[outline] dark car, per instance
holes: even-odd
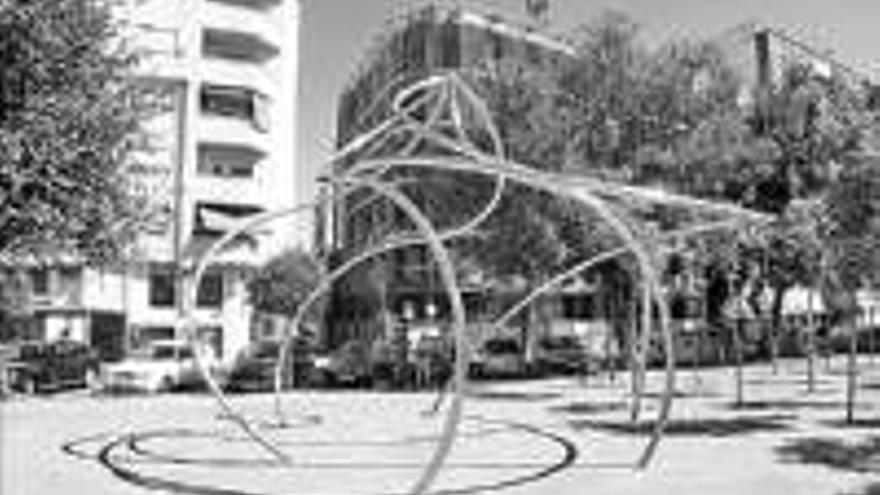
[[[357,340],[350,340],[328,354],[323,356],[315,357],[315,367],[311,374],[311,383],[319,387],[345,387],[368,388],[373,385],[373,374],[370,345]]]
[[[469,373],[472,378],[497,377],[514,377],[525,376],[529,372],[523,349],[518,340],[512,338],[499,337],[487,339],[471,359]]]
[[[66,340],[48,343],[44,342],[22,342],[13,346],[5,366],[7,386],[13,391],[31,394],[59,390],[67,388],[90,387],[97,382],[99,363],[96,351],[84,343]]]
[[[225,388],[229,391],[267,391],[274,390],[276,369],[278,362],[280,349],[282,341],[257,341],[249,345],[240,352],[233,363],[225,382]],[[286,361],[287,366],[282,375],[282,388],[291,388],[295,386],[304,386],[314,366],[314,355],[313,346],[307,341],[303,339],[293,339]]]
[[[598,359],[590,357],[583,343],[576,336],[549,336],[541,338],[537,341],[533,351],[533,365],[535,372],[541,375],[558,374],[583,374],[592,373],[598,370],[599,364]]]

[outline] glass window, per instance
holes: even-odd
[[[201,111],[206,114],[242,119],[248,121],[258,130],[265,132],[269,129],[268,114],[268,100],[265,96],[247,88],[231,86],[211,85],[202,85],[200,97]]]
[[[576,295],[566,295],[562,297],[562,315],[564,319],[573,320],[589,320],[597,317],[596,304],[595,297],[590,294],[578,294]]]
[[[169,269],[153,268],[149,276],[149,302],[151,306],[158,307],[174,307],[176,296],[176,290],[173,272]]]
[[[49,277],[48,270],[44,268],[31,269],[30,273],[32,289],[32,293],[36,295],[48,295],[49,291]]]
[[[670,316],[675,319],[692,319],[701,317],[702,313],[702,301],[698,298],[686,296],[675,296],[670,303]]]
[[[520,352],[518,343],[514,340],[499,339],[497,340],[491,340],[487,341],[484,347],[486,352],[493,354],[516,354]]]
[[[254,176],[255,167],[261,156],[254,152],[215,145],[198,145],[198,173],[205,175],[230,178],[250,178]]]
[[[223,293],[223,278],[222,273],[216,272],[205,273],[201,278],[197,295],[197,307],[208,307],[217,308],[222,307]]]
[[[172,346],[155,346],[152,350],[152,358],[158,360],[168,360],[175,359],[176,355],[176,348]]]

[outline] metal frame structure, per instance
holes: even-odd
[[[579,203],[608,225],[620,240],[620,246],[583,261],[539,286],[493,323],[497,329],[536,299],[592,265],[626,254],[634,255],[642,282],[643,297],[642,332],[635,374],[643,385],[649,334],[654,322],[651,307],[659,307],[659,325],[665,351],[665,386],[653,432],[634,466],[645,469],[654,455],[669,418],[675,384],[673,337],[669,324],[669,311],[661,291],[660,278],[647,243],[636,227],[639,221],[620,206],[631,202],[661,204],[713,214],[724,218],[664,234],[660,240],[692,236],[702,232],[740,226],[745,222],[765,222],[767,217],[737,207],[584,177],[574,177],[543,171],[505,158],[501,136],[484,101],[455,71],[435,73],[401,90],[393,101],[391,117],[352,141],[332,158],[331,163],[346,162],[350,166],[329,179],[335,193],[317,202],[259,215],[217,241],[201,258],[195,271],[195,282],[187,296],[194,300],[200,279],[214,257],[238,235],[278,218],[314,211],[315,206],[344,202],[354,191],[366,191],[389,202],[407,217],[415,230],[391,235],[376,245],[366,248],[326,275],[298,309],[291,328],[297,328],[311,306],[338,280],[357,266],[380,255],[409,246],[426,246],[433,256],[451,305],[456,353],[445,416],[433,455],[407,493],[419,495],[427,492],[439,474],[455,440],[464,405],[469,360],[465,330],[465,309],[447,242],[474,233],[497,208],[507,183],[514,183]],[[402,189],[400,183],[388,178],[388,171],[398,169],[424,169],[481,174],[496,181],[493,193],[472,217],[460,225],[438,231],[426,214]],[[222,411],[248,436],[284,464],[290,457],[231,405],[195,353],[202,373]],[[275,375],[275,414],[280,425],[288,424],[281,403],[282,374],[293,338],[289,334],[281,347]],[[196,324],[191,313],[178,323],[195,351]],[[391,137],[406,137],[404,146],[383,156],[375,156]],[[472,138],[475,128],[492,139],[488,150],[481,149]],[[641,406],[642,385],[637,385],[631,406],[634,419]],[[443,151],[437,154],[413,153],[423,141]]]

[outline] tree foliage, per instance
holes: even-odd
[[[114,22],[105,3],[92,0],[10,1],[0,2],[0,89],[0,253],[40,248],[49,245],[91,257],[112,256],[121,244],[136,229],[140,206],[128,193],[127,179],[122,171],[132,141],[145,117],[155,108],[154,93],[130,76],[135,59],[117,41]]]
[[[321,275],[321,268],[317,261],[308,253],[299,249],[290,249],[271,259],[267,264],[260,268],[253,278],[249,281],[247,287],[250,300],[256,310],[268,313],[285,315],[291,317],[295,315],[299,307],[308,295],[319,283]]]

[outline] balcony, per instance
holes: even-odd
[[[279,45],[282,41],[282,26],[280,20],[275,18],[271,12],[253,9],[246,9],[222,3],[213,3],[207,7],[204,13],[203,54],[206,58],[214,57],[218,58],[244,60],[261,63],[279,54]]]
[[[202,73],[205,79],[231,86],[251,88],[257,92],[268,95],[277,94],[281,88],[272,78],[265,66],[255,64],[245,61],[228,59],[211,58],[202,60]]]
[[[200,110],[202,118],[198,124],[198,139],[202,142],[208,142],[246,145],[256,152],[268,152],[271,148],[269,133],[269,99],[255,90],[245,87],[206,84],[200,90]]]
[[[203,32],[202,53],[205,58],[215,58],[244,61],[256,63],[263,63],[278,55],[280,51],[278,47],[257,34],[231,30],[211,28],[206,28]]]

